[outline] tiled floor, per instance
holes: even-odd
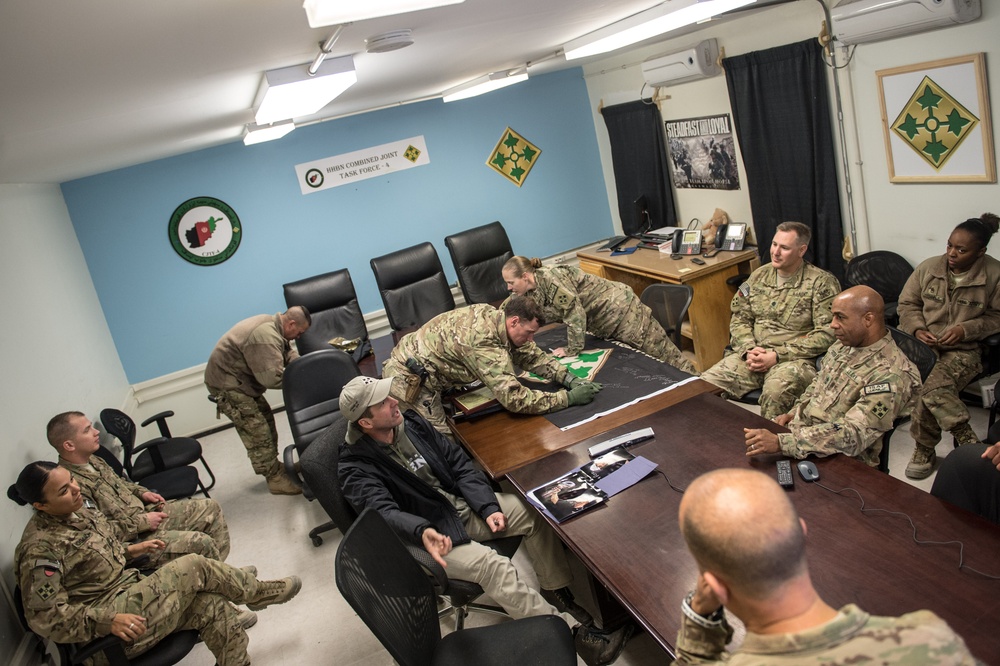
[[[377,666],[393,664],[391,658],[339,594],[334,581],[334,556],[341,537],[338,531],[325,533],[323,546],[314,547],[307,536],[309,529],[327,520],[322,508],[299,497],[270,496],[260,478],[253,475],[242,445],[232,428],[201,438],[208,459],[219,480],[211,495],[223,505],[232,536],[232,550],[228,562],[237,566],[256,564],[262,578],[275,578],[297,573],[303,580],[303,590],[289,603],[261,611],[259,623],[250,630],[250,654],[254,663],[267,666],[309,666],[325,664]],[[626,666],[666,663],[666,656],[648,635],[636,636],[616,663]],[[893,436],[890,468],[892,475],[901,478],[913,445],[906,425]],[[192,666],[212,666],[215,660],[202,644],[182,663]],[[979,436],[986,435],[987,410],[973,408],[971,423]],[[284,414],[277,415],[282,447],[292,441]],[[950,438],[938,445],[938,456],[945,456],[952,447]],[[913,484],[928,491],[934,477]],[[482,616],[476,616],[468,625],[480,624]],[[580,567],[576,580],[583,581],[585,573]],[[514,559],[523,565],[520,552]]]

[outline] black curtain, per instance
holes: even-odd
[[[831,272],[844,284],[844,264],[841,253],[843,235],[832,128],[828,99],[827,69],[816,39],[723,59],[735,126],[746,170],[755,232],[759,243],[762,262],[769,261],[769,248],[777,225],[784,221],[799,221],[811,227],[813,236],[806,258],[814,264]]]
[[[602,113],[609,133],[619,210],[623,231],[627,235],[639,233],[649,228],[654,229],[665,226],[676,226],[676,209],[670,179],[666,148],[665,129],[657,106],[639,101],[602,108]],[[634,202],[641,196],[645,197],[649,221],[639,221]]]

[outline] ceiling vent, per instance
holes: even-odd
[[[414,42],[411,29],[402,29],[384,33],[365,39],[367,53],[384,53],[404,48],[412,45]]]

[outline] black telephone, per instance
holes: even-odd
[[[743,249],[746,235],[747,227],[747,223],[731,223],[720,225],[717,230],[716,247],[722,250],[731,251],[739,251]]]
[[[702,230],[691,230],[679,229],[674,232],[672,240],[672,254],[690,255],[699,254],[701,250],[702,234]]]

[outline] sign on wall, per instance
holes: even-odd
[[[536,162],[541,150],[512,129],[507,127],[486,162],[488,166],[519,187],[521,186]]]
[[[234,210],[223,201],[210,197],[195,197],[179,205],[172,214],[168,226],[168,236],[175,251],[185,260],[196,265],[209,266],[222,263],[235,254],[242,237],[242,226]]]
[[[331,188],[428,164],[430,160],[423,135],[297,165],[295,168],[302,194],[309,194]]]
[[[729,114],[713,116],[664,121],[672,167],[672,179],[676,188],[690,188],[735,190],[740,189],[734,142]]]

